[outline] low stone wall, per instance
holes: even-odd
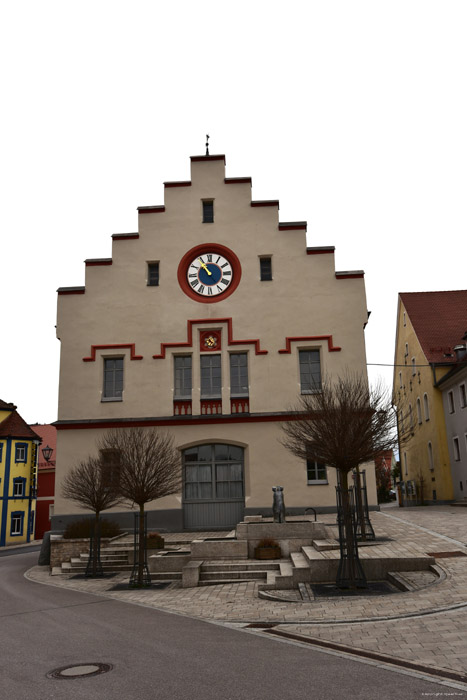
[[[293,552],[299,552],[303,546],[308,546],[312,544],[313,540],[324,539],[326,535],[324,523],[317,521],[306,520],[302,521],[287,521],[283,523],[265,521],[258,517],[254,519],[251,517],[245,521],[238,524],[236,530],[236,534],[237,540],[246,540],[248,545],[248,558],[254,558],[254,550],[258,545],[259,541],[265,538],[271,538],[275,540],[280,544],[282,557],[288,557]]]
[[[82,554],[87,554],[89,551],[89,538],[64,539],[61,535],[50,535],[50,567],[60,567],[62,562],[66,562],[73,558],[78,557]],[[111,541],[110,538],[101,538],[101,547],[106,545]]]

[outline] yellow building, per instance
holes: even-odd
[[[399,293],[393,391],[393,401],[397,409],[401,467],[401,477],[405,487],[405,496],[408,501],[436,503],[453,501],[454,496],[442,393],[438,383],[452,368],[456,362],[455,348],[465,332],[467,301],[467,290],[456,291]]]
[[[35,510],[36,506],[36,484],[37,452],[41,439],[26,423],[17,412],[14,404],[0,400],[0,535],[0,546],[26,543],[34,539]]]

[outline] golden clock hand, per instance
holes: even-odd
[[[199,261],[204,270],[206,271],[208,275],[212,275],[211,271],[207,268],[206,264],[200,259],[202,258],[198,258]]]

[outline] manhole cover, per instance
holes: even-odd
[[[110,671],[113,667],[111,664],[101,663],[87,663],[85,664],[77,664],[66,666],[53,670],[46,674],[48,678],[61,679],[69,679],[94,676]]]
[[[427,555],[436,558],[444,558],[459,557],[463,557],[467,556],[467,554],[463,552],[459,551],[447,551],[445,552],[428,552]]]

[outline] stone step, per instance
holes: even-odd
[[[276,562],[254,562],[246,561],[238,563],[220,562],[222,561],[210,562],[204,562],[201,568],[201,572],[218,571],[253,571],[257,570],[264,571],[279,571],[279,564],[276,559]]]
[[[74,564],[65,561],[62,565],[62,573],[82,573],[86,571],[87,565],[86,563]],[[132,571],[133,566],[129,564],[108,565],[102,564],[102,569],[107,572]]]
[[[102,562],[117,562],[128,563],[128,556],[124,555],[106,555],[101,553],[100,558]],[[89,558],[89,553],[80,555],[80,560],[87,562]]]
[[[200,579],[198,586],[204,586],[225,585],[231,583],[236,583],[234,584],[243,583],[250,583],[253,581],[249,578],[243,578],[239,579],[218,579],[205,581]]]
[[[182,580],[182,572],[151,572],[150,576],[152,580],[159,581],[167,581]]]
[[[217,571],[206,572],[201,569],[200,576],[200,582],[210,581],[215,580],[219,581],[228,579],[229,580],[265,580],[267,576],[267,572],[258,570],[247,570],[221,571],[217,570]]]
[[[315,549],[314,547],[309,546],[305,546],[303,547],[302,548],[302,553],[307,560],[310,561],[323,560],[324,558],[323,554]]]
[[[281,562],[280,565],[280,575],[283,576],[292,576],[293,572],[293,566],[291,562],[290,561],[288,562]]]
[[[302,569],[309,569],[309,563],[302,552],[292,552],[290,556],[292,563],[295,568]]]
[[[313,540],[312,543],[313,547],[318,551],[326,551],[339,549],[339,542],[334,539],[323,539],[321,540]]]

